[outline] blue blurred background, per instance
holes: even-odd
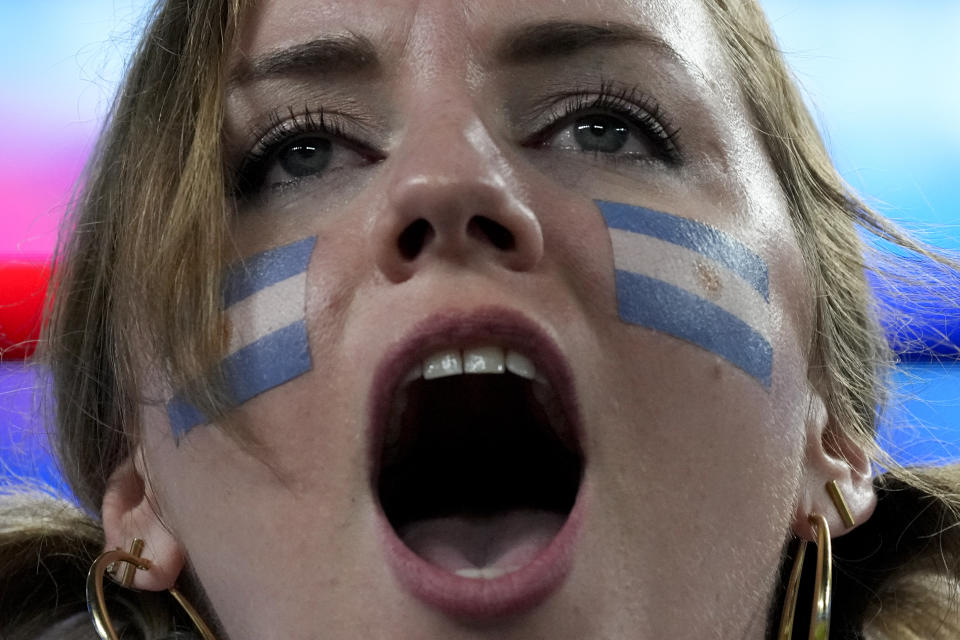
[[[943,247],[960,251],[960,1],[942,0],[908,3],[891,0],[762,0],[763,5],[825,133],[831,153],[845,178],[879,211],[921,232],[923,238]],[[149,3],[133,0],[44,0],[42,2],[0,2],[0,218],[0,260],[49,256],[62,211],[113,94]],[[903,462],[929,462],[960,458],[960,366],[954,361],[935,362],[921,358],[899,366],[895,381],[901,400],[889,412],[883,434],[885,445]],[[42,395],[42,373],[22,362],[0,363],[0,476],[39,478],[59,484],[43,442],[44,420],[37,404]]]

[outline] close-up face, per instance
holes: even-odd
[[[224,420],[211,424],[173,389],[162,402],[144,402],[138,467],[175,552],[153,554],[161,571],[168,556],[185,563],[229,638],[552,638],[762,638],[767,627],[784,546],[793,534],[811,536],[796,514],[808,512],[809,459],[829,418],[811,375],[812,292],[788,206],[706,7],[699,0],[499,1],[401,0],[264,0],[246,13],[228,60],[223,143],[234,201],[225,309],[230,331],[223,371],[234,401]]]

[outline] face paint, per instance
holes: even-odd
[[[770,334],[768,267],[764,260],[730,235],[697,221],[632,205],[595,200],[609,229],[614,256],[616,289],[619,316],[624,322],[657,330],[690,342],[722,357],[751,376],[766,388],[770,387],[773,355]]]
[[[312,369],[305,319],[306,273],[316,238],[311,237],[243,259],[229,270],[225,280],[224,303],[230,326],[230,336],[226,355],[220,366],[232,406],[237,406]],[[208,418],[187,400],[183,394],[178,394],[167,403],[167,412],[174,434],[178,438],[197,425],[209,422]]]

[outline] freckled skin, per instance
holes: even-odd
[[[725,365],[721,362],[716,362],[713,367],[713,377],[715,380],[719,380],[723,377],[725,370]]]
[[[812,325],[800,254],[777,179],[745,111],[705,9],[696,0],[492,1],[412,0],[265,0],[255,5],[230,64],[327,34],[361,33],[379,51],[381,75],[302,73],[235,88],[226,97],[226,128],[230,157],[246,154],[272,113],[322,106],[330,119],[344,112],[344,129],[377,152],[375,162],[338,139],[324,177],[279,189],[267,189],[236,218],[235,243],[245,255],[315,234],[318,242],[308,269],[306,314],[314,370],[245,403],[228,417],[252,432],[257,442],[249,447],[226,435],[231,426],[194,428],[177,449],[161,406],[145,405],[139,469],[150,469],[147,490],[162,510],[163,526],[150,522],[147,543],[158,571],[137,573],[138,587],[160,590],[177,575],[186,556],[231,640],[278,638],[301,640],[428,638],[529,640],[762,638],[782,546],[797,524],[823,479],[809,469],[830,469],[812,445],[827,419],[808,380],[806,352]],[[410,596],[388,570],[376,529],[365,432],[371,380],[386,351],[430,314],[493,305],[513,308],[544,327],[571,362],[584,423],[585,487],[590,499],[570,576],[547,601],[520,615],[478,626],[447,616]],[[770,390],[707,351],[668,336],[619,321],[609,236],[593,199],[637,203],[716,226],[755,249],[769,264],[774,368]],[[636,88],[657,101],[681,132],[682,170],[657,160],[613,162],[570,148],[570,127],[558,125],[539,147],[522,144],[549,121],[548,99],[559,90],[595,92],[601,82]],[[561,59],[505,66],[492,59],[492,43],[515,25],[560,19],[597,25],[611,20],[645,27],[678,52],[682,62],[640,45],[594,49]],[[507,230],[516,242],[508,251],[467,230],[472,215],[486,216]],[[399,238],[413,221],[427,219],[433,231],[415,261],[401,254]],[[108,545],[124,546],[140,520],[105,509]],[[696,275],[711,289],[714,274],[699,268]],[[639,154],[653,143],[635,138]],[[275,162],[266,177],[283,176]]]

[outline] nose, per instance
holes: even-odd
[[[438,261],[468,266],[497,266],[513,271],[530,271],[538,265],[543,255],[543,234],[538,218],[521,199],[507,163],[481,123],[465,127],[449,120],[443,124],[435,122],[428,132],[408,133],[404,142],[391,154],[395,161],[389,178],[386,209],[377,219],[373,231],[378,269],[393,283],[403,282]]]

